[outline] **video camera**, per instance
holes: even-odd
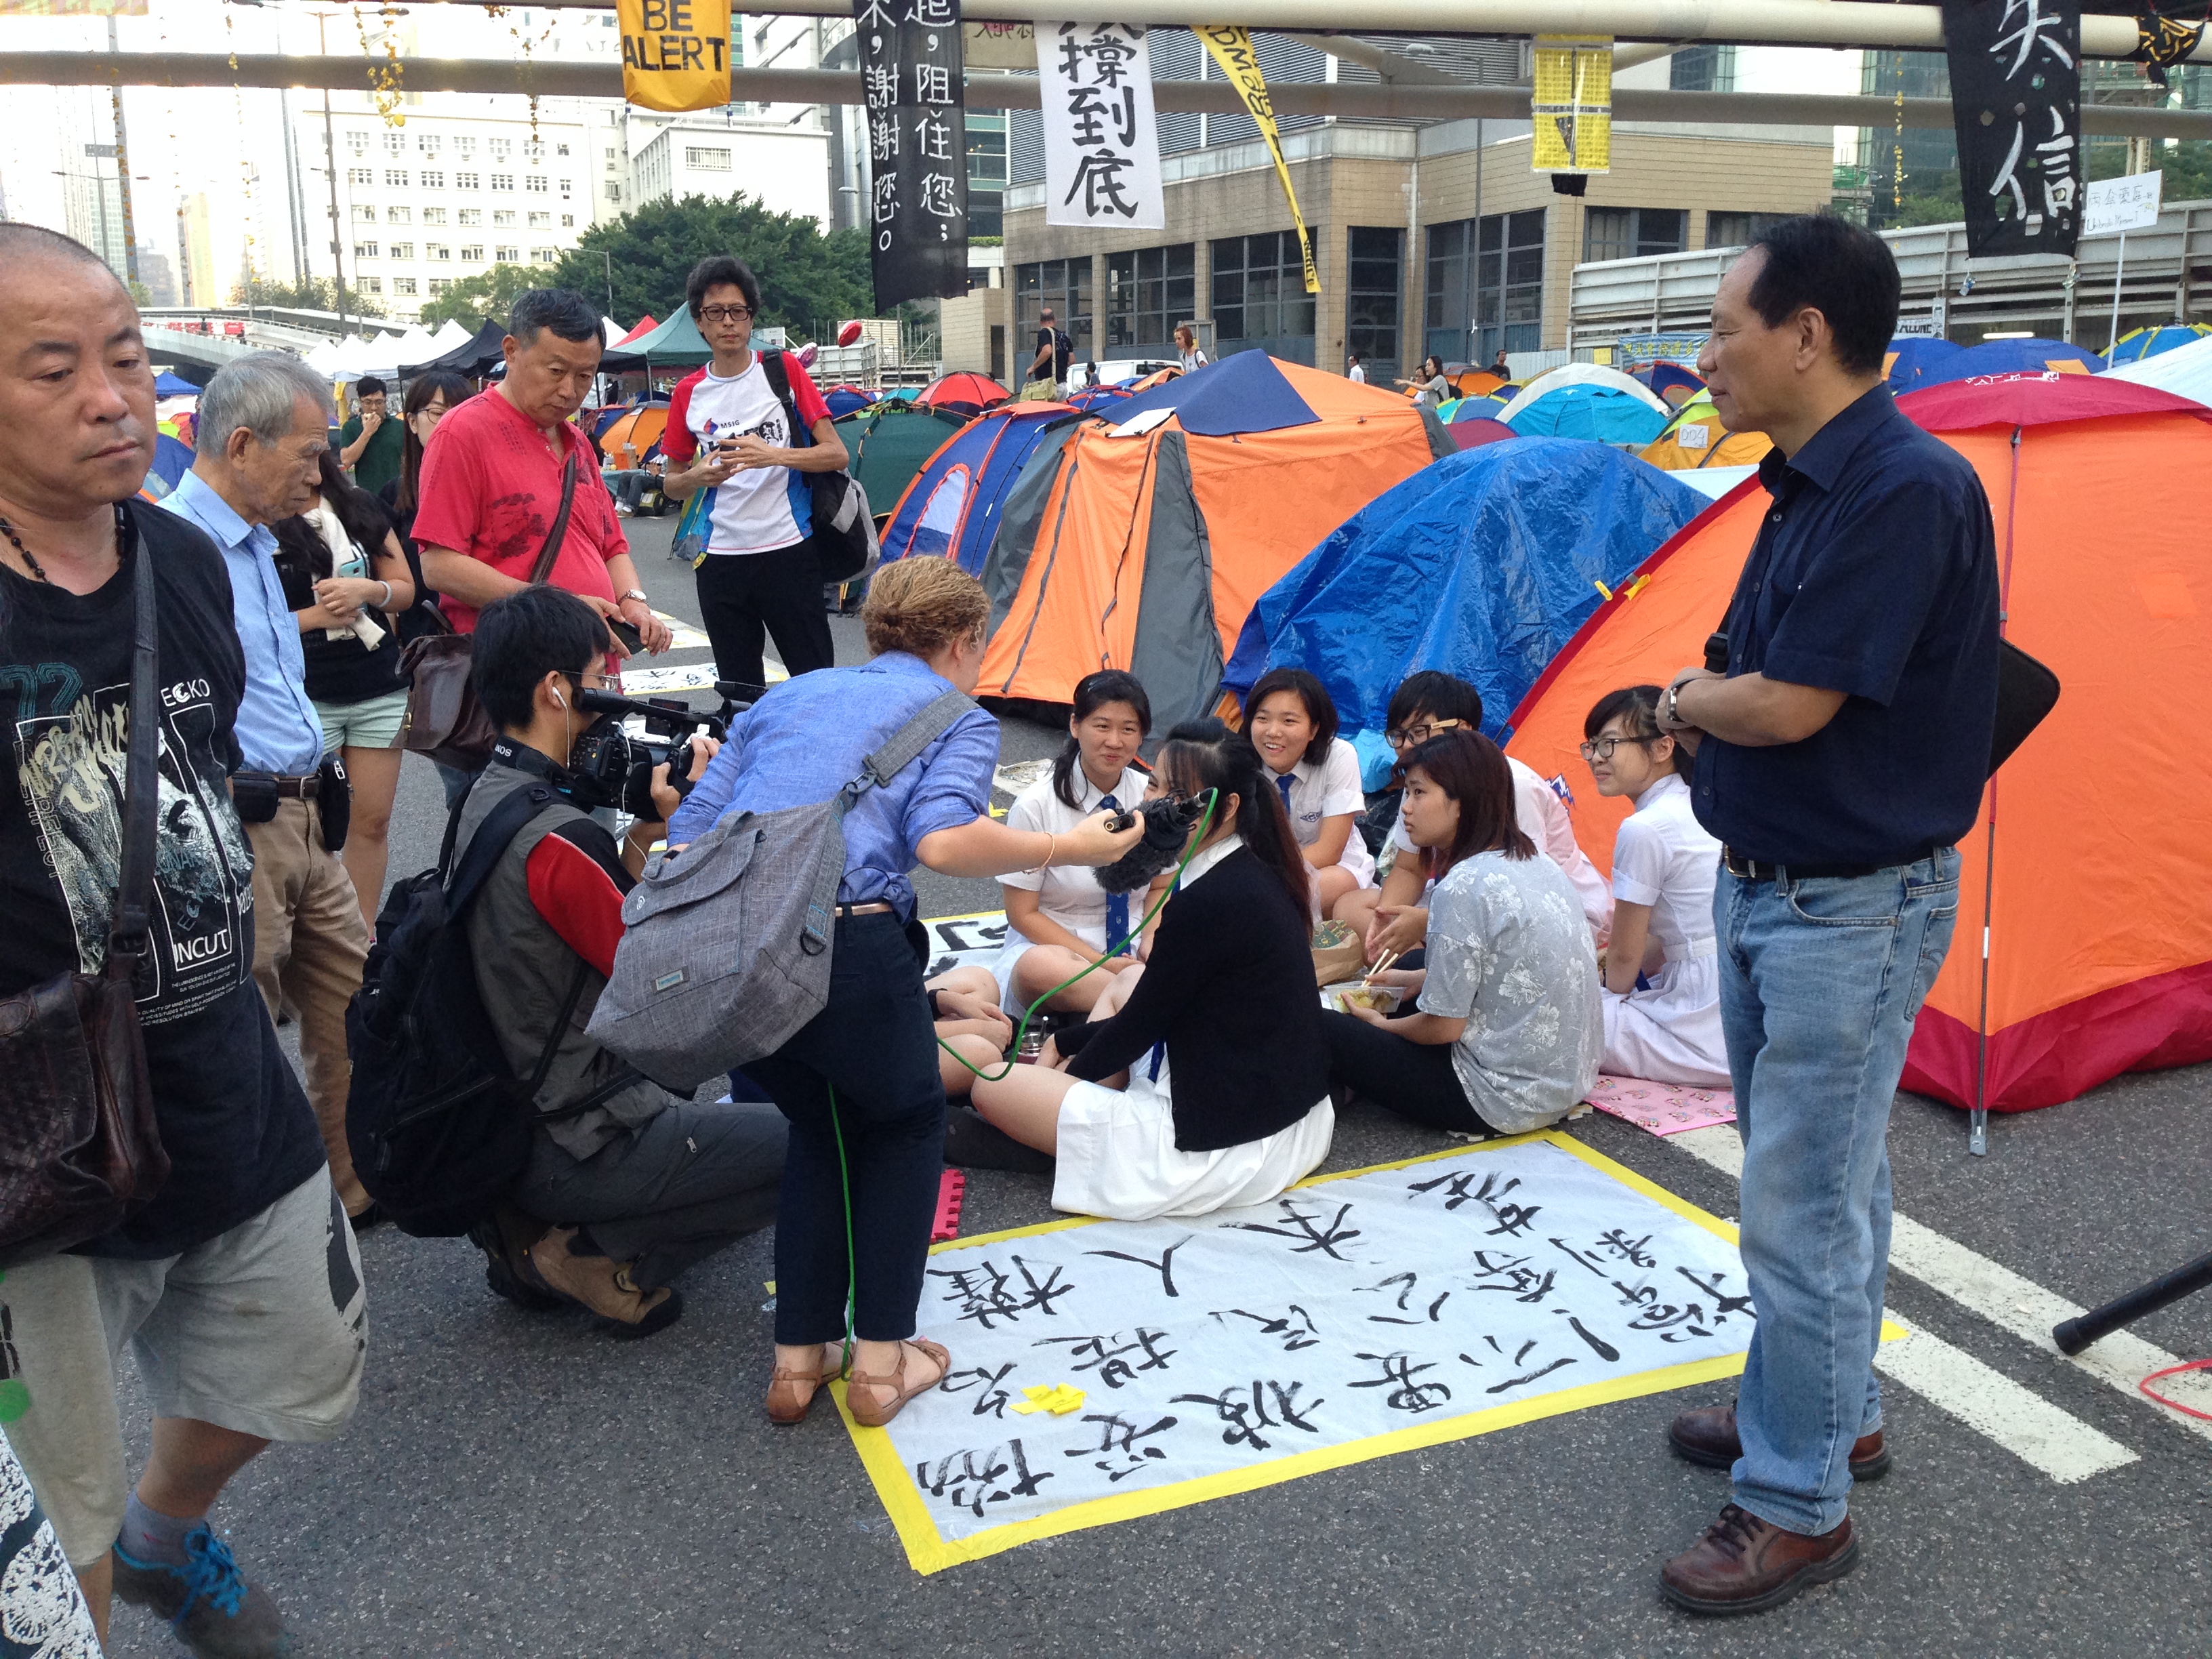
[[[718,683],[724,703],[715,714],[702,714],[678,699],[636,699],[589,687],[579,692],[578,707],[599,717],[575,739],[569,759],[573,800],[585,807],[609,805],[649,823],[661,815],[651,794],[651,774],[656,766],[667,762],[671,785],[681,796],[690,790],[695,735],[701,726],[719,743],[726,738],[729,718],[750,704],[736,701],[726,688]],[[640,719],[648,736],[634,738],[623,726],[626,716]]]
[[[1148,799],[1109,821],[1111,830],[1126,830],[1140,817],[1145,823],[1143,838],[1119,860],[1097,871],[1099,884],[1108,893],[1122,894],[1144,889],[1158,875],[1176,866],[1191,833],[1205,816],[1208,803],[1205,799],[1187,799],[1164,796]]]

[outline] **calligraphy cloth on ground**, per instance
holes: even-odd
[[[921,1307],[921,1334],[947,1345],[951,1371],[883,1431],[847,1425],[916,1570],[927,1573],[1043,1536],[1121,1520],[1583,1407],[1737,1373],[1754,1323],[1732,1228],[1555,1131],[1308,1182],[1271,1202],[1181,1221],[1062,1223],[956,1241],[933,1251]]]

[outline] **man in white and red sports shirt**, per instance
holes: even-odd
[[[752,351],[750,339],[761,302],[758,282],[744,263],[724,254],[702,259],[687,278],[687,305],[714,357],[674,387],[662,446],[666,468],[663,493],[678,501],[708,489],[704,552],[696,567],[701,611],[721,678],[763,687],[764,635],[771,635],[786,671],[793,676],[834,665],[834,651],[823,599],[823,580],[811,537],[811,473],[837,471],[848,459],[826,406],[803,367],[789,354]]]
[[[646,1336],[674,1321],[683,1304],[671,1281],[686,1267],[775,1218],[787,1128],[780,1111],[769,1103],[678,1101],[594,1042],[585,1031],[623,933],[622,902],[633,884],[610,832],[568,799],[565,761],[592,714],[578,707],[580,690],[603,684],[604,624],[579,598],[549,586],[524,589],[485,606],[475,631],[471,667],[480,701],[502,733],[462,809],[453,868],[504,801],[541,785],[544,791],[471,903],[465,921],[482,1005],[517,1076],[539,1075],[529,1163],[497,1215],[470,1233],[486,1255],[489,1287],[526,1308],[576,1302],[601,1316],[615,1336]],[[664,764],[654,771],[653,796],[665,815],[678,804]],[[702,771],[714,745],[702,740],[692,773]]]

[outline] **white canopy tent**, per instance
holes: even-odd
[[[1493,418],[1510,424],[1515,416],[1543,396],[1573,384],[1590,384],[1625,392],[1671,419],[1675,412],[1666,402],[1638,380],[1609,367],[1588,363],[1567,363],[1542,373],[1523,387]]]
[[[2111,378],[2154,387],[2212,406],[2212,337],[2204,337],[2169,351],[2103,371]]]

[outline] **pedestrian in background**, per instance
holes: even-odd
[[[290,354],[266,350],[233,362],[214,375],[200,398],[200,440],[192,470],[160,505],[204,530],[222,551],[246,675],[236,725],[240,762],[229,786],[252,848],[254,974],[273,1020],[289,1006],[296,1018],[308,1092],[323,1133],[334,1185],[349,1216],[367,1225],[372,1203],[354,1172],[344,1122],[351,1071],[344,1026],[345,1009],[361,983],[369,928],[350,878],[329,843],[343,836],[329,827],[349,805],[342,769],[325,764],[325,726],[307,687],[302,627],[284,592],[271,525],[314,503],[330,411],[328,392],[319,375]]]
[[[402,464],[403,436],[400,422],[391,418],[387,410],[387,387],[379,377],[363,376],[354,387],[357,412],[348,419],[341,430],[339,463],[352,473],[355,483],[374,496],[399,475]]]
[[[823,580],[812,538],[811,473],[837,471],[849,458],[824,403],[804,367],[791,352],[756,352],[750,343],[761,302],[758,282],[743,261],[721,254],[699,262],[687,280],[687,306],[714,353],[712,361],[679,382],[672,395],[662,447],[666,469],[661,487],[671,500],[708,490],[704,550],[696,567],[702,618],[713,647],[718,677],[751,687],[766,686],[763,644],[771,636],[787,673],[793,678],[834,664],[834,646],[823,603]]]
[[[192,1652],[263,1659],[288,1650],[282,1613],[266,1590],[248,1580],[206,1518],[230,1480],[271,1441],[331,1440],[353,1413],[366,1344],[358,1251],[335,1199],[317,1126],[252,980],[250,854],[227,782],[265,716],[243,707],[251,678],[229,599],[229,561],[192,520],[136,501],[155,445],[154,375],[131,300],[97,254],[51,231],[0,224],[0,309],[18,332],[0,368],[0,717],[9,734],[0,757],[0,990],[11,998],[60,974],[102,970],[119,871],[137,581],[154,582],[158,632],[162,785],[148,948],[152,970],[137,1005],[149,1089],[169,1179],[119,1227],[67,1253],[10,1263],[0,1288],[0,1337],[23,1407],[4,1426],[104,1637],[112,1595],[149,1608]],[[275,491],[325,444],[323,386],[309,394],[276,382],[283,436],[245,463]],[[43,1599],[19,1555],[0,1587],[8,1646],[76,1656],[68,1632],[61,1596]],[[115,1372],[127,1346],[153,1418],[143,1476],[130,1488]],[[206,446],[231,455],[241,381],[270,382],[253,357],[218,374],[202,402]],[[43,1079],[9,1094],[9,1114],[33,1111]],[[30,1513],[9,1492],[9,1540]]]
[[[1186,374],[1209,365],[1211,359],[1198,345],[1194,330],[1190,325],[1183,324],[1176,328],[1174,334],[1181,368]]]
[[[1882,378],[1901,288],[1889,246],[1871,232],[1826,215],[1787,218],[1748,246],[1722,278],[1699,364],[1724,427],[1771,436],[1760,480],[1771,499],[1729,606],[1726,673],[1686,668],[1660,702],[1660,727],[1695,747],[1693,811],[1723,848],[1713,903],[1721,969],[1720,1010],[1743,1148],[1741,1249],[1758,1319],[1735,1403],[1681,1413],[1670,1438],[1690,1462],[1733,1468],[1734,1497],[1699,1542],[1664,1566],[1662,1590],[1674,1605],[1698,1613],[1756,1612],[1851,1570],[1860,1552],[1849,1492],[1889,1467],[1874,1353],[1880,1339],[1892,1220],[1887,1127],[1914,1020],[1949,947],[1958,906],[1958,838],[1973,825],[1988,771],[1996,698],[1998,587],[1990,509],[1970,462],[1899,414]]]
[[[467,380],[451,370],[432,370],[418,375],[408,385],[403,405],[403,444],[400,471],[375,495],[388,515],[407,562],[416,604],[397,620],[402,643],[429,632],[441,631],[426,608],[438,604],[439,596],[422,578],[419,550],[412,533],[419,503],[420,475],[426,448],[444,415],[475,394]]]
[[[1366,385],[1368,377],[1360,356],[1355,352],[1347,355],[1347,379],[1355,383]]]

